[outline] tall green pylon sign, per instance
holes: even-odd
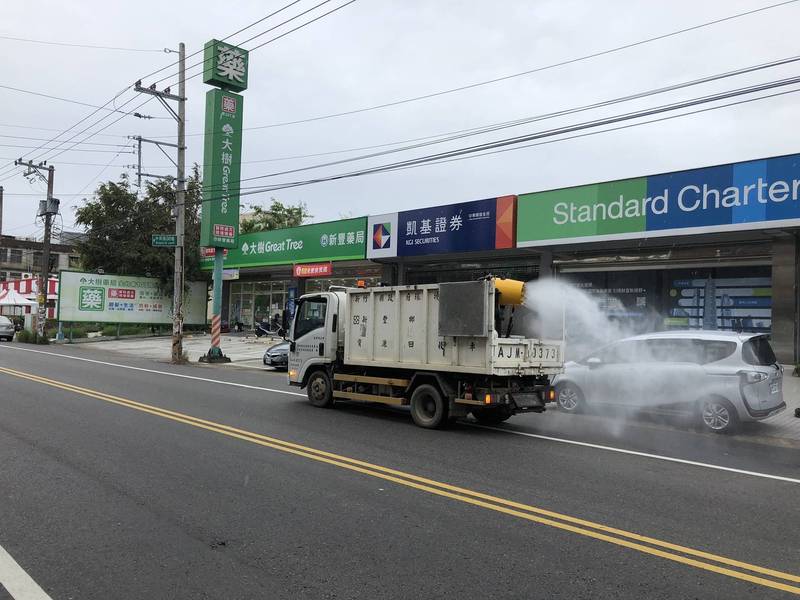
[[[206,355],[200,358],[204,362],[229,362],[230,358],[224,356],[220,347],[223,261],[225,249],[237,247],[239,227],[239,201],[241,170],[241,156],[244,97],[237,93],[247,89],[249,56],[246,50],[212,39],[204,45],[204,60],[203,81],[215,87],[206,93],[205,120],[203,192],[200,245],[214,250],[211,346]]]

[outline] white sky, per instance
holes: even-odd
[[[251,54],[249,84],[245,94],[245,128],[364,107],[480,81],[591,53],[769,4],[777,0],[637,2],[633,0],[577,1],[358,0],[354,4]],[[243,198],[243,203],[268,202],[271,194],[284,202],[306,201],[315,221],[463,201],[797,152],[798,96],[788,96],[621,131],[446,164],[308,186]],[[366,113],[303,124],[244,132],[243,160],[253,161],[379,144],[504,121],[586,104],[794,55],[799,2],[610,55],[476,89]],[[213,37],[221,38],[284,5],[289,0],[214,2],[202,0],[117,2],[84,0],[39,2],[34,15],[24,3],[4,3],[0,13],[0,35],[65,42],[159,49],[185,40],[189,54]],[[3,73],[0,83],[100,105],[144,74],[171,63],[177,55],[59,47],[0,39]],[[655,105],[793,75],[800,70],[796,64],[601,110],[580,114],[371,161],[311,171],[300,178],[344,171]],[[93,192],[99,181],[117,177],[136,157],[134,155],[68,151],[52,161],[56,168],[55,196],[61,198],[64,228],[72,228],[72,206]],[[89,108],[0,89],[0,135],[49,139],[58,132],[19,128],[8,125],[64,129],[93,111]],[[33,219],[40,195],[45,188],[4,167],[16,157],[35,158],[43,153],[5,145],[37,146],[43,142],[0,137],[0,183],[6,190],[3,234],[41,235],[41,226]],[[89,141],[110,144],[127,144],[127,135],[172,136],[176,128],[171,120],[144,121],[128,116]],[[205,86],[198,76],[188,82],[188,133],[202,132]],[[243,178],[359,154],[242,165]],[[231,39],[235,44],[315,4],[318,0],[302,0],[297,6]],[[142,158],[148,172],[173,173],[166,158],[150,145]],[[188,161],[202,163],[202,137],[188,137]],[[155,99],[139,111],[165,117]],[[248,48],[302,22],[302,18],[249,44]],[[310,17],[345,2],[333,0]],[[96,120],[97,116],[60,139],[66,139]],[[298,178],[293,175],[260,180],[270,182]],[[120,104],[135,95],[130,90],[116,102]],[[110,151],[111,146],[77,146]],[[145,99],[144,95],[125,107],[130,109]],[[116,119],[113,115],[89,132]]]

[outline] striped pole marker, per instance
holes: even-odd
[[[212,317],[212,325],[211,344],[213,348],[219,348],[220,344],[221,326],[221,315],[215,313]]]

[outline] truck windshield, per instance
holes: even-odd
[[[297,316],[295,321],[292,339],[296,340],[308,333],[316,329],[324,326],[327,303],[327,299],[323,297],[311,298],[303,300],[298,308]]]

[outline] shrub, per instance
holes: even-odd
[[[49,337],[47,335],[43,336],[39,336],[36,332],[31,332],[27,330],[21,330],[16,335],[16,341],[22,343],[30,343],[37,344],[46,345],[50,343]]]

